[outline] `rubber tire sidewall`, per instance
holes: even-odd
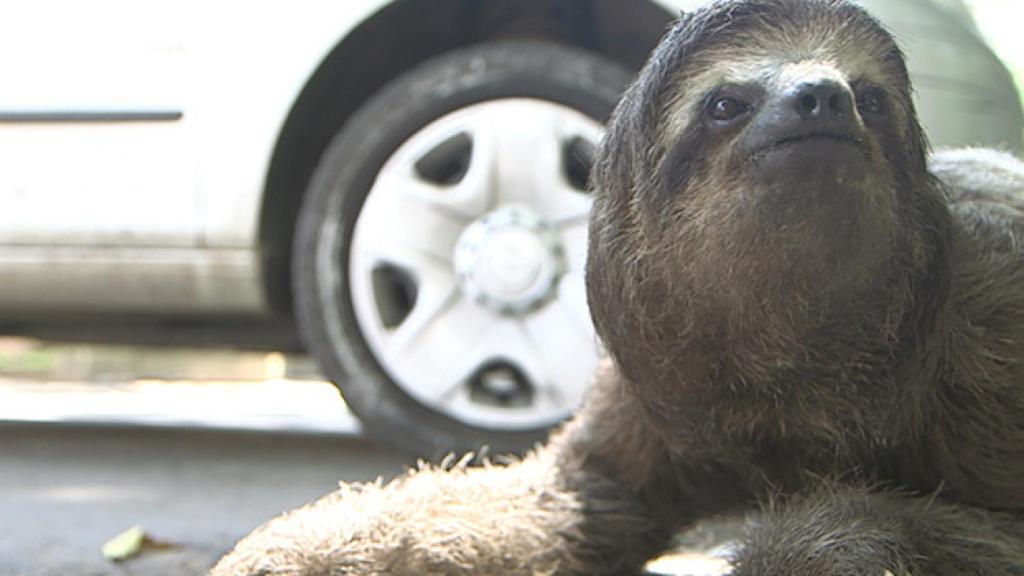
[[[628,70],[595,54],[557,44],[537,41],[504,41],[478,45],[445,53],[403,74],[380,90],[345,124],[326,149],[313,174],[300,210],[294,247],[292,275],[296,317],[303,338],[327,377],[338,386],[344,398],[373,438],[413,455],[432,458],[453,451],[476,450],[486,444],[492,452],[519,452],[545,437],[547,428],[517,431],[489,430],[465,424],[417,402],[390,378],[361,335],[348,286],[349,251],[353,230],[362,205],[385,161],[411,136],[440,117],[471,104],[502,98],[527,97],[547,100],[569,106],[598,121],[605,122],[632,75]]]

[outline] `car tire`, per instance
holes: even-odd
[[[416,384],[394,377],[398,370],[374,346],[373,331],[366,328],[366,312],[358,305],[359,285],[351,271],[357,257],[353,247],[377,245],[356,235],[372,192],[383,180],[382,171],[397,153],[430,126],[463,111],[486,113],[501,121],[505,105],[529,122],[535,110],[587,130],[579,115],[600,126],[607,118],[632,75],[625,68],[598,55],[557,44],[538,41],[501,41],[472,46],[443,54],[401,75],[374,95],[340,130],[320,159],[303,200],[298,222],[293,257],[293,288],[296,316],[303,338],[326,376],[335,383],[372,438],[416,456],[434,457],[452,451],[477,450],[486,445],[492,453],[524,450],[540,440],[557,418],[529,419],[529,409],[518,408],[527,419],[499,425],[471,412],[447,411],[416,397]],[[506,309],[521,304],[526,308],[546,305],[548,296],[494,304],[478,293],[473,306],[491,306],[485,311],[499,321],[509,317]],[[540,264],[528,263],[525,278],[561,256],[556,251],[538,256]],[[399,298],[420,298],[416,285],[389,289]],[[420,226],[419,215],[405,225],[385,222],[376,228],[394,230]],[[387,268],[388,282],[399,284],[410,280]],[[450,166],[429,177],[453,180]],[[483,408],[499,415],[506,413],[488,403]],[[515,366],[505,370],[516,386]],[[519,134],[514,124],[506,124],[506,133]],[[421,362],[423,375],[432,374],[431,366]],[[379,209],[378,222],[392,212]],[[503,212],[501,218],[519,218]],[[465,252],[461,237],[458,246]]]

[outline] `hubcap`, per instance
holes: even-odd
[[[557,282],[565,270],[563,250],[557,233],[528,208],[510,205],[490,213],[468,226],[459,239],[455,249],[454,263],[460,287],[468,297],[494,311],[508,315],[521,315],[536,309],[554,296]]]
[[[599,123],[568,107],[546,101],[518,98],[481,102],[439,118],[406,140],[382,166],[357,218],[350,245],[348,275],[354,313],[364,339],[386,373],[408,395],[425,406],[464,423],[495,430],[529,429],[554,424],[579,406],[598,359],[595,337],[586,306],[583,278],[589,199],[584,188],[590,158],[603,129]]]

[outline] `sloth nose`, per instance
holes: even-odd
[[[819,121],[832,122],[852,119],[854,115],[854,99],[849,89],[843,85],[833,80],[823,80],[814,82],[804,82],[791,89],[786,97],[790,104],[804,121]]]
[[[816,137],[830,137],[833,141],[858,144],[864,141],[865,128],[856,109],[852,90],[844,81],[826,77],[805,77],[785,85],[773,93],[769,93],[760,110],[754,113],[744,139],[754,152],[787,148],[789,144],[800,144],[810,142]],[[857,145],[850,150],[861,148]]]

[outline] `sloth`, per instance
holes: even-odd
[[[707,517],[746,513],[749,520],[731,563],[734,575],[1024,575],[1024,190],[1024,164],[999,151],[972,149],[931,154],[915,111],[905,58],[889,33],[862,9],[844,0],[735,0],[717,2],[682,16],[661,42],[613,114],[591,176],[594,199],[587,270],[588,302],[607,354],[583,408],[544,444],[519,461],[471,467],[456,463],[421,467],[387,484],[348,485],[320,500],[271,521],[244,539],[210,572],[213,576],[380,574],[636,574],[682,530]]]

